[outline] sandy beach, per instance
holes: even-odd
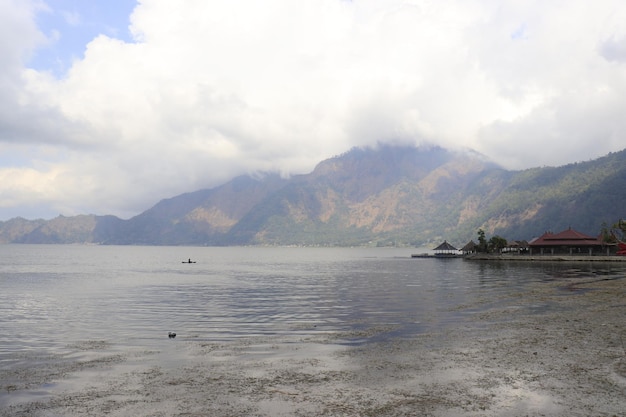
[[[626,278],[577,275],[574,271],[571,276],[550,282],[536,283],[522,292],[504,292],[500,300],[487,299],[455,307],[464,318],[443,328],[407,339],[385,338],[394,326],[365,327],[362,331],[346,334],[312,328],[310,337],[248,338],[226,343],[187,339],[182,335],[169,341],[165,332],[163,351],[118,351],[112,341],[87,341],[71,347],[73,354],[27,362],[2,377],[2,416],[276,416],[623,416],[626,405]],[[167,361],[172,348],[185,360]],[[483,309],[481,304],[494,303],[499,307]]]

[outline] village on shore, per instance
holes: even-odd
[[[541,261],[607,261],[626,262],[626,243],[617,238],[614,233],[602,233],[596,237],[590,236],[571,228],[556,233],[548,232],[530,241],[510,241],[498,236],[493,236],[487,243],[483,230],[478,231],[478,243],[471,240],[460,249],[445,241],[433,249],[434,253],[411,254],[411,258],[462,258],[470,260],[518,260]],[[623,221],[618,222],[621,228]]]

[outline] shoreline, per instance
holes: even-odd
[[[498,254],[471,254],[473,255],[460,256],[466,260],[491,261],[537,261],[542,262],[546,261],[553,262],[626,262],[626,256],[588,255],[534,255],[520,254],[516,255]]]
[[[11,386],[6,385],[10,375],[4,374],[1,389],[10,401],[0,408],[1,417],[88,416],[256,416],[392,416],[421,415],[448,417],[463,415],[484,417],[621,415],[626,406],[626,276],[623,271],[611,276],[583,273],[547,282],[537,282],[522,288],[513,285],[495,296],[491,294],[451,308],[465,318],[444,327],[408,338],[389,338],[383,341],[369,342],[393,331],[393,324],[366,326],[357,334],[321,332],[302,337],[249,337],[226,343],[181,339],[165,340],[162,352],[119,352],[112,342],[87,342],[76,347],[83,353],[75,357],[62,356],[55,362],[29,365],[11,375]],[[169,349],[185,358],[182,363],[166,363]],[[47,396],[29,396],[28,391],[43,390],[45,386],[55,386]],[[363,339],[361,344],[345,344],[346,339]]]

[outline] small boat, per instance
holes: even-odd
[[[192,263],[196,263],[196,261],[192,261],[189,257],[188,261],[183,261],[180,263],[187,263],[191,264]]]

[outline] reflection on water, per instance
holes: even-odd
[[[525,288],[528,283],[582,277],[593,279],[623,274],[624,266],[470,262],[459,259],[410,259],[410,249],[208,248],[192,247],[130,247],[5,245],[0,248],[0,326],[6,335],[0,346],[0,370],[12,366],[25,351],[55,353],[84,341],[103,340],[122,347],[150,348],[162,344],[169,331],[175,331],[180,339],[223,341],[255,335],[285,335],[306,336],[322,333],[344,335],[343,343],[363,342],[363,329],[379,328],[378,337],[410,336],[463,320],[474,312],[511,301],[503,295]],[[189,258],[196,260],[196,264],[182,264]],[[549,307],[539,304],[528,308],[544,309]]]

